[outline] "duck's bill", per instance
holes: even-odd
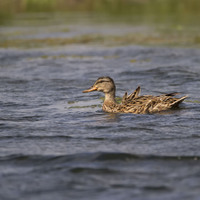
[[[84,93],[93,92],[91,91],[96,91],[98,89],[95,87],[90,87],[92,88],[82,91]]]

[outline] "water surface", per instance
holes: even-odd
[[[67,199],[153,199],[183,199],[199,199],[200,175],[199,162],[200,156],[200,116],[199,92],[200,82],[200,50],[192,48],[185,49],[175,48],[132,46],[113,47],[81,45],[74,45],[60,48],[20,49],[0,49],[0,160],[1,164],[0,169],[0,195],[1,199]],[[117,89],[117,96],[122,96],[125,91],[131,92],[140,84],[143,94],[150,94],[159,95],[166,92],[179,92],[190,97],[182,105],[180,109],[164,113],[149,115],[115,114],[104,113],[101,108],[103,94],[95,92],[84,95],[81,91],[91,86],[98,77],[103,75],[110,76],[115,80]]]

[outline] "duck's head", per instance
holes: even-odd
[[[115,91],[115,85],[113,79],[109,77],[99,77],[91,88],[83,91],[83,93],[91,92],[94,91],[98,91],[102,92],[106,94],[107,93],[113,93],[114,95]]]

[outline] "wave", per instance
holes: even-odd
[[[16,154],[5,156],[1,156],[0,158],[0,162],[15,162],[23,164],[28,163],[46,163],[44,162],[50,163],[77,162],[97,162],[118,161],[122,161],[127,162],[125,161],[144,160],[153,160],[174,161],[180,161],[178,160],[187,161],[200,161],[200,157],[199,155],[195,156],[191,155],[143,155],[126,153],[116,152],[96,152],[94,153],[82,153],[66,155],[28,155]]]

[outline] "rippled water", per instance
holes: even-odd
[[[200,49],[161,48],[136,46],[116,47],[70,46],[65,48],[25,50],[5,49],[0,49],[0,181],[0,199],[35,199],[39,200],[62,199],[111,199],[116,200],[127,199],[162,199],[173,200],[199,199],[200,193],[200,106],[199,102],[200,74]],[[116,81],[117,91],[117,96],[122,96],[125,91],[131,92],[140,84],[143,94],[152,94],[156,95],[167,92],[179,92],[190,97],[182,105],[180,109],[165,113],[149,115],[117,114],[104,113],[101,109],[102,99],[102,94],[98,93],[83,94],[81,91],[91,86],[98,77],[103,75],[110,76]]]

